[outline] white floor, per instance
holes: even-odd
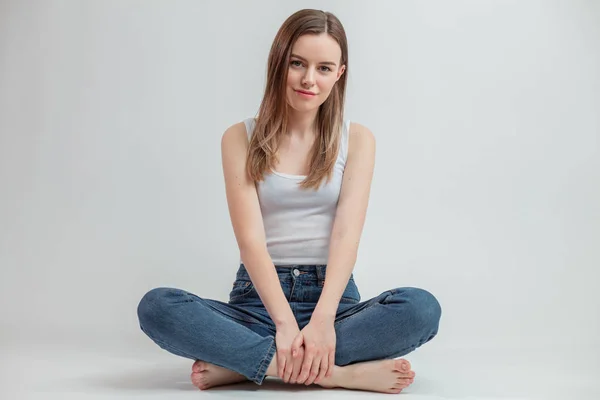
[[[0,400],[41,399],[202,399],[206,398],[233,399],[245,398],[268,399],[305,398],[309,395],[314,399],[386,398],[391,395],[343,390],[325,390],[317,387],[290,386],[270,377],[263,386],[245,383],[203,391],[195,389],[189,381],[191,361],[173,356],[141,339],[115,345],[97,338],[89,341],[64,339],[59,342],[51,339],[33,342],[20,338],[7,338],[3,335],[0,345]],[[406,357],[412,362],[417,378],[412,386],[399,395],[399,399],[432,400],[487,400],[494,399],[517,400],[531,399],[550,400],[600,400],[600,365],[597,348],[575,351],[571,349],[561,351],[540,349],[527,351],[490,349],[452,351],[438,347],[432,342]]]

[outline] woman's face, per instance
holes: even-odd
[[[346,66],[340,66],[341,50],[337,42],[327,34],[307,34],[299,37],[293,46],[289,64],[286,91],[286,98],[289,105],[294,109],[300,111],[306,111],[317,108],[327,99],[334,85],[344,72]],[[308,92],[314,94],[305,94],[301,92]]]

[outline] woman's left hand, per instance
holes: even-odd
[[[294,340],[292,344],[292,352],[297,355],[300,347],[304,343],[304,360],[301,371],[297,379],[297,383],[308,385],[317,382],[326,377],[331,377],[333,371],[335,358],[336,336],[333,318],[323,318],[317,317],[312,319],[300,332]]]

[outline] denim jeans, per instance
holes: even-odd
[[[144,295],[137,309],[141,329],[160,347],[174,354],[194,360],[200,360],[238,372],[259,385],[263,383],[267,369],[276,351],[275,335],[276,328],[261,300],[243,264],[241,264],[237,272],[228,303],[200,297],[183,290],[170,288],[156,288]],[[422,289],[406,287],[388,290],[373,298],[362,302],[352,274],[339,303],[334,324],[336,335],[335,365],[342,366],[364,361],[395,358],[405,355],[432,339],[437,333],[442,308],[433,295]],[[326,265],[275,266],[284,293],[300,329],[304,328],[309,322],[324,285]]]

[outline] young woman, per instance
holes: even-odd
[[[240,265],[227,303],[201,297],[180,289],[158,288],[146,293],[137,308],[141,329],[161,347],[174,354],[195,360],[191,375],[193,383],[201,389],[247,380],[261,385],[266,376],[280,377],[285,383],[310,384],[391,393],[398,393],[413,382],[415,375],[406,359],[397,359],[432,339],[437,333],[441,310],[439,303],[428,291],[415,288],[392,288],[363,303],[352,273],[365,218],[374,166],[375,142],[373,134],[364,126],[344,119],[343,113],[348,65],[347,39],[342,24],[332,13],[315,10],[301,10],[290,16],[279,29],[270,51],[265,94],[256,119],[249,118],[228,128],[222,136],[222,161],[230,216],[240,253]]]

